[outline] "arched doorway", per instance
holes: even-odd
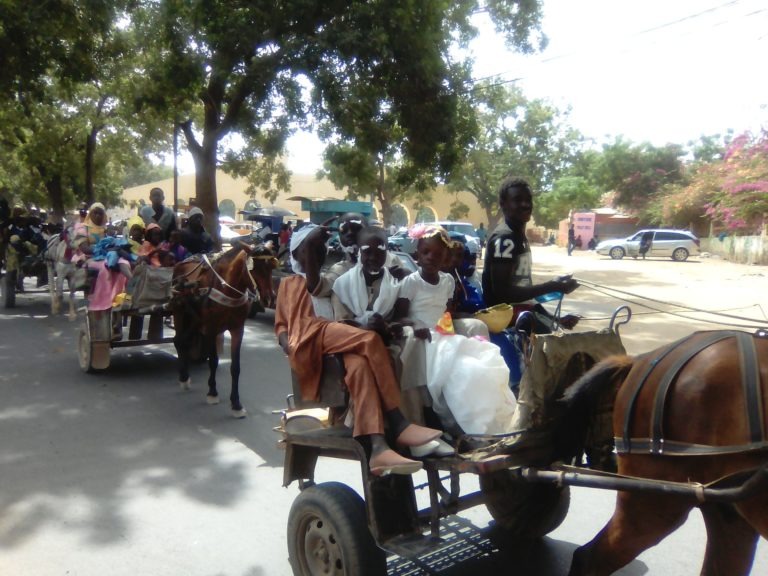
[[[423,206],[418,209],[416,216],[416,223],[426,223],[433,222],[437,221],[437,216],[436,212],[432,207],[428,206]]]
[[[409,222],[409,215],[407,209],[403,205],[399,204],[394,204],[391,209],[392,215],[392,222],[395,226],[399,227],[403,227],[408,226]]]
[[[236,212],[236,208],[235,204],[232,200],[228,199],[223,199],[219,204],[219,216],[227,216],[234,219]]]

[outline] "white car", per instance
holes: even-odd
[[[686,261],[690,255],[698,255],[700,251],[700,240],[689,231],[666,229],[646,229],[638,232],[627,238],[602,241],[596,246],[596,253],[603,255],[607,255],[614,259],[622,259],[625,255],[637,258],[640,254],[640,247],[641,241],[645,235],[650,239],[650,247],[645,256],[650,257],[669,257],[676,261]]]
[[[476,234],[475,230],[472,224],[467,222],[445,221],[439,221],[434,223],[446,229],[449,232],[456,232],[464,235],[466,239],[466,243],[470,253],[477,256],[480,256],[480,241]]]
[[[226,224],[220,223],[219,233],[221,239],[223,243],[229,244],[233,239],[242,237],[239,233],[228,226]]]

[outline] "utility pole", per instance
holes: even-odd
[[[176,217],[178,210],[178,163],[177,159],[178,155],[178,138],[179,124],[176,120],[174,123],[173,140],[173,159],[174,157],[173,166],[173,203],[174,217]]]

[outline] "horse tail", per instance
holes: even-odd
[[[584,450],[587,436],[594,410],[603,394],[612,389],[616,390],[626,377],[634,364],[634,357],[624,355],[608,357],[597,364],[578,379],[572,386],[568,387],[558,402],[560,409],[560,416],[556,422],[554,434],[554,459],[569,462],[575,458],[579,458]]]

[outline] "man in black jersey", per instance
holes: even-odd
[[[483,278],[483,293],[486,305],[491,306],[502,303],[513,304],[519,310],[529,309],[534,311],[538,322],[536,328],[536,332],[549,331],[553,328],[551,315],[533,299],[552,293],[570,294],[578,287],[578,282],[569,276],[557,278],[541,284],[533,284],[531,275],[532,265],[531,250],[525,234],[525,227],[531,216],[533,207],[532,192],[529,184],[524,180],[516,178],[507,178],[502,182],[499,192],[499,202],[504,219],[493,231],[487,240]],[[564,328],[571,329],[578,323],[578,316],[566,315],[560,319],[560,323]]]

